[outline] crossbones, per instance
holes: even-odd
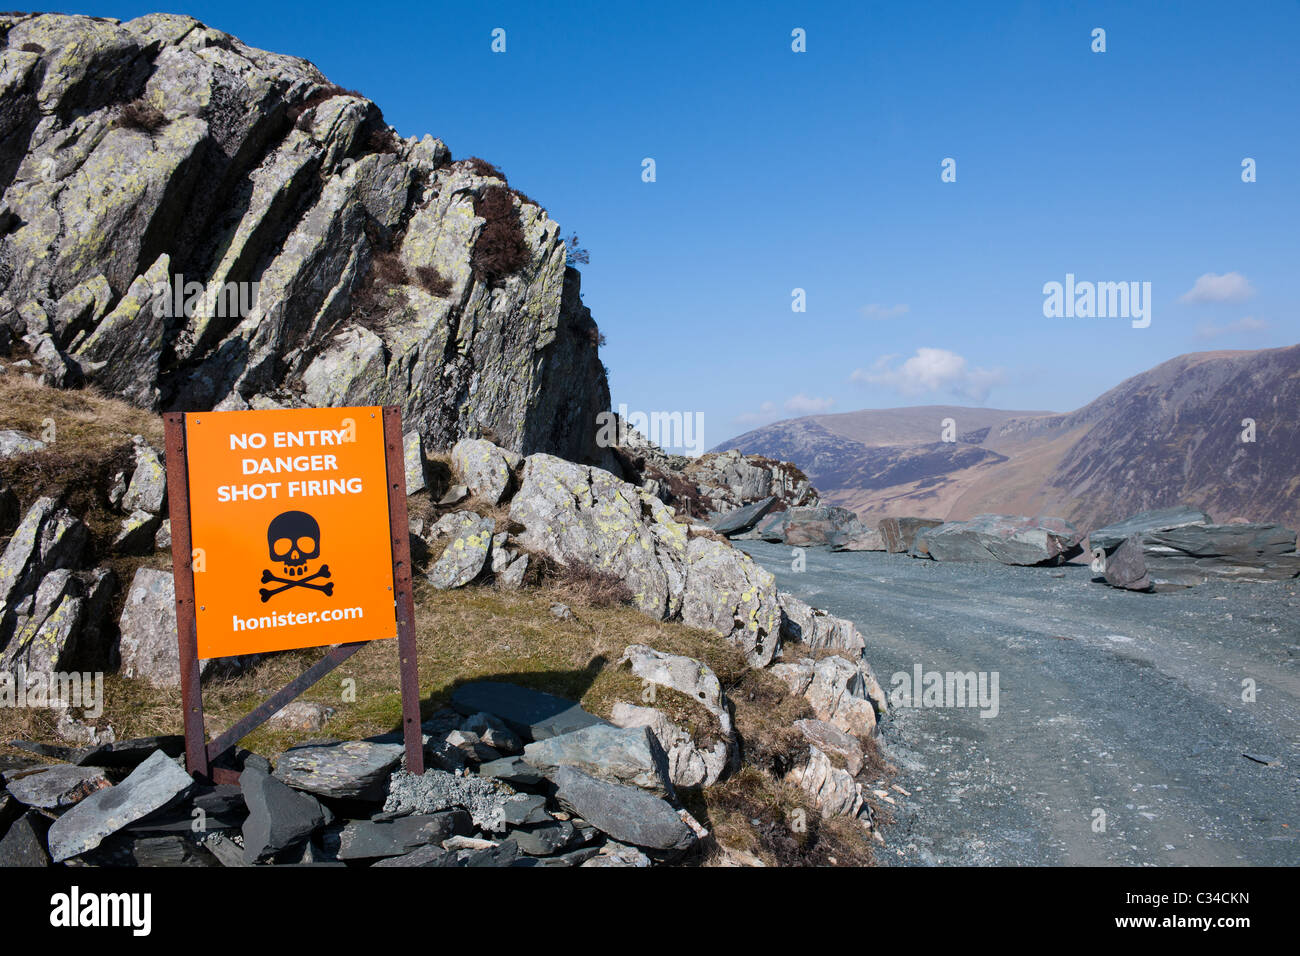
[[[327,596],[332,596],[332,589],[335,584],[331,581],[323,585],[308,583],[317,578],[330,578],[330,573],[328,565],[322,565],[318,571],[301,579],[288,579],[275,576],[270,570],[264,570],[261,579],[264,584],[274,582],[284,586],[274,589],[260,588],[259,593],[264,604],[269,598],[293,587],[304,587],[322,592]]]

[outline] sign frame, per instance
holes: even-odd
[[[186,763],[188,771],[201,782],[238,783],[239,772],[222,764],[236,744],[286,705],[370,642],[364,641],[332,645],[320,659],[213,740],[206,742],[198,650],[190,505],[188,448],[184,412],[164,413],[167,485],[169,503]],[[402,724],[407,770],[418,775],[425,771],[421,726],[403,434],[400,407],[393,405],[381,406],[388,509],[402,703]]]

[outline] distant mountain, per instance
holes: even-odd
[[[1142,510],[1185,502],[1206,509],[1217,521],[1238,517],[1300,526],[1300,347],[1265,350],[1204,352],[1180,356],[1131,378],[1084,407],[1068,414],[940,406],[871,410],[786,420],[748,432],[718,446],[795,462],[806,472],[826,499],[871,518],[906,514],[959,520],[982,512],[1053,513],[1090,528]],[[940,440],[944,419],[953,419],[956,441]],[[1242,441],[1245,419],[1254,420],[1254,442]]]

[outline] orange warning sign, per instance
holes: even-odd
[[[187,413],[185,417],[198,653],[203,659],[396,637],[397,630],[382,408],[375,407]]]

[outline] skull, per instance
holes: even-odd
[[[283,563],[285,577],[296,577],[307,573],[307,563],[319,557],[321,544],[319,524],[311,515],[300,511],[288,511],[278,515],[269,523],[267,535],[270,560]]]

